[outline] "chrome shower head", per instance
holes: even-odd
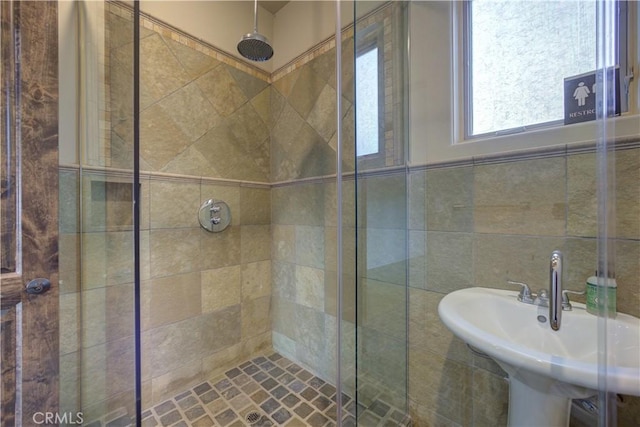
[[[239,42],[237,46],[238,52],[244,57],[253,61],[267,61],[273,56],[274,52],[267,38],[259,33],[257,30],[257,8],[258,4],[256,0],[254,2],[254,29],[252,33],[245,34]]]
[[[238,52],[244,57],[253,61],[267,61],[273,56],[274,52],[267,38],[255,31],[253,33],[249,33],[244,35],[238,44],[237,47]]]

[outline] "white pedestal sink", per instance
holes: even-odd
[[[470,345],[493,358],[509,375],[510,384],[509,405],[509,426],[567,427],[569,422],[571,399],[588,397],[596,394],[599,387],[598,318],[586,312],[584,304],[572,303],[573,311],[563,311],[560,331],[553,331],[547,322],[541,323],[538,319],[539,314],[548,314],[548,309],[517,301],[517,292],[484,288],[469,288],[453,292],[445,296],[439,304],[439,315],[445,325],[457,336]],[[615,319],[606,319],[607,349],[606,388],[611,392],[640,396],[640,319],[619,313]]]

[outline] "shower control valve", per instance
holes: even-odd
[[[211,198],[205,201],[201,206],[198,212],[198,220],[201,226],[206,230],[210,232],[220,232],[226,229],[231,224],[231,213],[228,205],[224,201]]]

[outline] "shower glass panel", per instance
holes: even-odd
[[[82,413],[85,424],[95,421],[124,423],[135,419],[134,271],[133,174],[133,10],[108,2],[60,2],[60,47],[61,121],[60,191],[60,407],[62,412]]]
[[[367,409],[357,416],[359,424],[370,425],[381,420],[391,419],[401,421],[408,408],[406,391],[407,387],[408,287],[412,262],[408,255],[412,239],[409,226],[408,182],[406,148],[405,94],[406,30],[406,2],[388,2],[374,8],[370,2],[355,2],[354,38],[347,49],[351,57],[350,61],[343,61],[343,68],[353,66],[354,76],[351,88],[354,103],[345,111],[345,121],[351,120],[351,142],[355,155],[356,245],[357,249],[355,282],[356,314],[356,393],[358,401]]]
[[[321,260],[317,245],[322,223],[322,204],[311,210],[306,202],[308,196],[315,202],[324,189],[318,181],[289,183],[281,189],[270,188],[272,125],[278,126],[280,136],[294,137],[280,128],[297,114],[288,103],[280,122],[271,113],[273,107],[285,108],[283,98],[270,86],[269,73],[220,49],[218,36],[205,40],[195,37],[196,23],[176,24],[175,15],[225,19],[232,10],[250,20],[253,15],[253,3],[245,2],[141,2],[140,73],[140,127],[142,279],[141,283],[142,405],[151,422],[167,423],[181,414],[165,408],[182,405],[191,421],[213,419],[217,416],[243,419],[250,414],[246,404],[258,385],[269,378],[259,365],[274,366],[265,357],[272,356],[272,317],[277,323],[280,305],[272,301],[271,225],[285,216],[286,226],[294,217],[309,238],[299,240],[314,252],[300,250],[300,265],[316,267]],[[230,212],[230,225],[210,231],[199,224],[197,212],[210,199],[225,202]],[[325,336],[299,335],[309,346],[304,353],[318,366],[318,350]],[[316,303],[306,302],[303,321],[286,316],[282,319],[288,331],[319,313]],[[278,152],[296,161],[296,167],[301,169],[307,153],[303,149]],[[284,195],[282,210],[271,209],[280,194]],[[317,271],[307,268],[305,278],[318,279]],[[312,158],[304,171],[317,175]],[[294,357],[280,347],[273,349],[293,361]],[[295,272],[292,262],[286,272]]]
[[[620,323],[630,321],[628,315],[640,317],[640,275],[640,246],[637,241],[640,236],[640,139],[637,116],[639,109],[637,83],[624,84],[620,94],[613,80],[615,71],[609,64],[615,63],[621,76],[633,76],[633,69],[637,67],[638,57],[626,45],[626,40],[611,36],[617,34],[626,34],[630,45],[637,47],[638,8],[634,2],[603,2],[598,2],[597,37],[597,61],[598,65],[596,94],[598,101],[596,141],[596,152],[590,158],[594,183],[591,189],[593,205],[597,207],[597,217],[593,219],[596,230],[597,265],[595,299],[593,313],[598,316],[597,333],[598,357],[598,393],[595,399],[598,406],[597,421],[599,426],[623,426],[637,424],[640,419],[640,382],[637,373],[631,382],[616,378],[622,367],[637,367],[640,359],[640,336],[636,333],[629,335]],[[614,117],[620,109],[628,112],[627,117]],[[625,390],[619,389],[623,381],[627,383]],[[631,133],[626,126],[631,123]]]
[[[340,375],[336,378],[340,382],[342,394],[340,411],[344,425],[355,425],[358,415],[356,411],[357,394],[356,390],[357,382],[357,348],[356,344],[357,334],[356,306],[357,282],[357,242],[355,156],[355,120],[354,100],[355,96],[354,81],[353,28],[350,24],[354,22],[354,7],[341,7],[338,13],[339,22],[336,28],[336,35],[340,31],[340,52],[336,43],[336,76],[340,76],[341,100],[339,112],[340,121],[336,132],[340,137],[339,152],[337,158],[338,162],[336,194],[336,212],[340,221],[335,221],[337,242],[336,249],[337,257],[336,268],[337,272],[334,276],[339,283],[336,283],[336,312],[339,325],[337,340],[339,371]]]
[[[578,358],[590,367],[590,375],[580,375],[578,388],[557,382],[568,371],[549,361],[554,376],[545,384],[539,371],[524,397],[527,408],[546,408],[534,415],[555,413],[558,421],[537,424],[606,425],[633,425],[638,423],[638,388],[621,393],[610,375],[615,365],[638,360],[638,336],[624,339],[625,351],[619,347],[621,336],[607,310],[593,315],[585,311],[585,282],[597,269],[599,283],[617,280],[617,315],[639,316],[639,177],[640,165],[637,82],[630,82],[628,112],[623,103],[621,116],[565,125],[560,116],[544,119],[544,127],[530,129],[531,105],[521,101],[528,89],[537,103],[543,91],[534,89],[544,73],[559,71],[554,55],[571,59],[562,75],[553,77],[549,90],[562,110],[581,101],[565,94],[565,82],[579,86],[584,73],[619,64],[621,77],[632,74],[622,61],[626,56],[637,69],[637,5],[633,2],[590,2],[522,1],[510,20],[491,19],[493,12],[503,17],[516,2],[473,1],[465,2],[415,1],[409,3],[410,63],[409,214],[410,312],[408,401],[414,423],[477,426],[514,425],[524,421],[517,416],[516,394],[527,388],[527,375],[533,363],[517,362],[510,366],[495,351],[491,356],[468,346],[445,326],[438,313],[438,304],[453,293],[473,288],[508,294],[518,313],[532,313],[523,327],[507,332],[512,323],[501,310],[484,309],[483,304],[472,305],[485,319],[494,316],[505,336],[504,352],[520,345],[521,330],[525,330],[522,355],[538,350],[555,359],[557,338],[566,334],[578,337],[587,348],[573,354],[569,339],[562,339],[566,353],[559,363]],[[534,293],[551,290],[551,253],[559,249],[563,255],[562,285],[574,307],[561,313],[560,329],[556,332],[549,325],[549,308],[516,302],[519,290],[507,281],[526,282]],[[469,130],[470,113],[496,118],[487,98],[502,94],[514,103],[513,108],[503,101],[495,104],[511,121],[523,107],[520,124],[506,123],[480,136]],[[602,88],[605,79],[589,87],[589,97],[610,107],[614,87]],[[589,35],[547,42],[567,28],[581,29]],[[526,73],[504,72],[521,61],[526,72],[539,68],[537,76],[518,81]],[[605,309],[612,293],[601,286],[599,298]],[[571,334],[572,318],[586,322],[575,334]],[[528,16],[554,16],[534,26]],[[488,339],[486,353],[498,345]],[[582,66],[577,58],[591,58]],[[496,35],[501,43],[486,41]],[[628,6],[627,18],[619,11]],[[535,395],[541,403],[532,403]]]

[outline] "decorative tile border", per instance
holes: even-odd
[[[505,153],[501,153],[470,157],[465,159],[432,163],[409,165],[409,173],[431,169],[448,168],[479,165],[500,164],[528,160],[569,156],[573,155],[593,153],[597,153],[597,146],[595,142],[590,143],[572,144],[565,144],[552,147],[535,148],[521,151]],[[635,149],[640,149],[640,140],[636,137],[631,138],[622,138],[611,143],[613,151],[619,151]]]
[[[140,12],[140,21],[142,27],[155,32],[165,37],[195,50],[203,54],[216,59],[243,72],[267,82],[271,83],[271,74],[261,69],[239,59],[214,46],[154,17],[143,12]],[[123,18],[133,20],[133,9],[128,5],[117,0],[109,0],[107,3],[108,11]]]
[[[334,48],[335,48],[335,35],[332,35],[292,60],[283,66],[272,72],[271,77],[271,82],[275,82],[290,73],[300,68],[311,61]],[[391,15],[391,10],[392,2],[388,1],[357,20],[356,24],[359,28],[368,26],[381,21]],[[352,23],[343,28],[341,37],[343,42],[354,37],[354,24]]]
[[[184,182],[187,183],[202,183],[229,186],[234,186],[269,189],[273,186],[269,183],[237,180],[187,175],[173,174],[169,173],[141,171],[139,176],[143,180]],[[133,182],[133,171],[128,169],[120,169],[99,167],[87,166],[83,166],[81,170],[94,176],[103,176],[113,178],[120,178],[127,181]],[[59,170],[77,172],[81,169],[78,165],[68,165],[64,164],[59,166]]]
[[[594,142],[576,145],[563,145],[551,148],[533,149],[521,152],[496,154],[451,161],[403,166],[387,167],[358,172],[357,176],[367,178],[378,176],[393,175],[417,172],[430,169],[451,168],[487,164],[496,164],[527,160],[593,153],[598,150]],[[261,188],[277,188],[295,185],[325,183],[335,182],[337,175],[331,175],[267,183],[225,179],[142,171],[140,177],[145,180],[176,181],[198,183],[208,183],[222,185]],[[83,166],[83,171],[113,177],[121,177],[130,180],[134,179],[132,170],[97,167]],[[616,151],[635,149],[640,149],[640,140],[635,138],[617,140],[614,145]],[[81,168],[77,165],[60,165],[59,169],[63,171],[77,171]],[[356,179],[356,172],[343,173],[343,180],[352,180]]]
[[[276,70],[271,75],[271,82],[274,82],[282,78],[288,74],[300,68],[314,59],[326,53],[335,47],[335,36],[331,36],[292,60],[288,63]],[[353,32],[352,28],[343,31],[342,40],[344,41],[353,36]]]
[[[271,73],[265,71],[235,57],[216,47],[148,14],[140,12],[141,25],[145,28],[184,45],[269,83],[276,81],[306,64],[335,47],[335,35],[330,37],[316,45]],[[367,26],[381,21],[380,13],[382,13],[382,19],[390,17],[392,2],[387,2],[357,20],[356,26]],[[126,19],[133,20],[133,9],[128,5],[118,0],[108,0],[107,5],[109,12]],[[341,40],[345,41],[354,36],[354,24],[352,23],[344,27]]]

